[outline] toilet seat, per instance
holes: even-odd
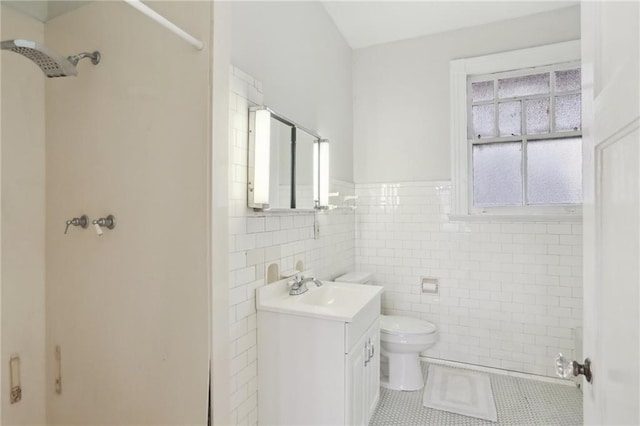
[[[402,334],[406,335],[427,334],[435,333],[437,331],[437,327],[433,324],[427,321],[409,317],[390,315],[381,315],[380,322],[380,329],[385,332],[392,334],[398,335]]]
[[[436,335],[437,327],[433,324],[427,321],[414,318],[390,315],[381,315],[380,324],[381,340],[386,342],[395,343],[424,344],[434,343],[437,339]]]

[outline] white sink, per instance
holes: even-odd
[[[308,291],[300,295],[290,296],[286,279],[278,282],[264,286],[256,290],[257,297],[256,306],[258,310],[283,313],[348,322],[352,322],[355,316],[359,313],[369,304],[378,300],[383,290],[382,286],[366,285],[327,281],[322,281],[323,285],[318,287],[312,282],[307,283]]]
[[[297,302],[311,305],[329,307],[347,306],[353,298],[357,298],[362,289],[358,288],[352,288],[336,285],[332,283],[334,285],[324,285],[314,290],[316,291],[309,291],[301,295],[297,300]]]

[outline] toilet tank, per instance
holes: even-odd
[[[333,281],[362,284],[371,284],[372,278],[372,272],[358,271],[360,272],[349,272],[338,277]]]

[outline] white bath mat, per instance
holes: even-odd
[[[429,365],[428,375],[423,398],[423,405],[427,407],[491,421],[497,422],[497,413],[489,376],[484,373],[433,365]]]

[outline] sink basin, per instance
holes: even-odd
[[[321,318],[346,322],[352,322],[355,316],[371,303],[379,303],[383,287],[378,286],[326,281],[319,287],[312,283],[307,284],[309,290],[301,295],[290,296],[286,279],[278,282],[261,287],[256,290],[257,297],[256,304],[257,310],[291,314],[295,315]]]
[[[351,288],[332,284],[322,286],[313,291],[311,290],[299,296],[294,297],[299,297],[296,302],[323,307],[336,307],[348,305],[353,298],[357,298],[361,289],[357,288]]]

